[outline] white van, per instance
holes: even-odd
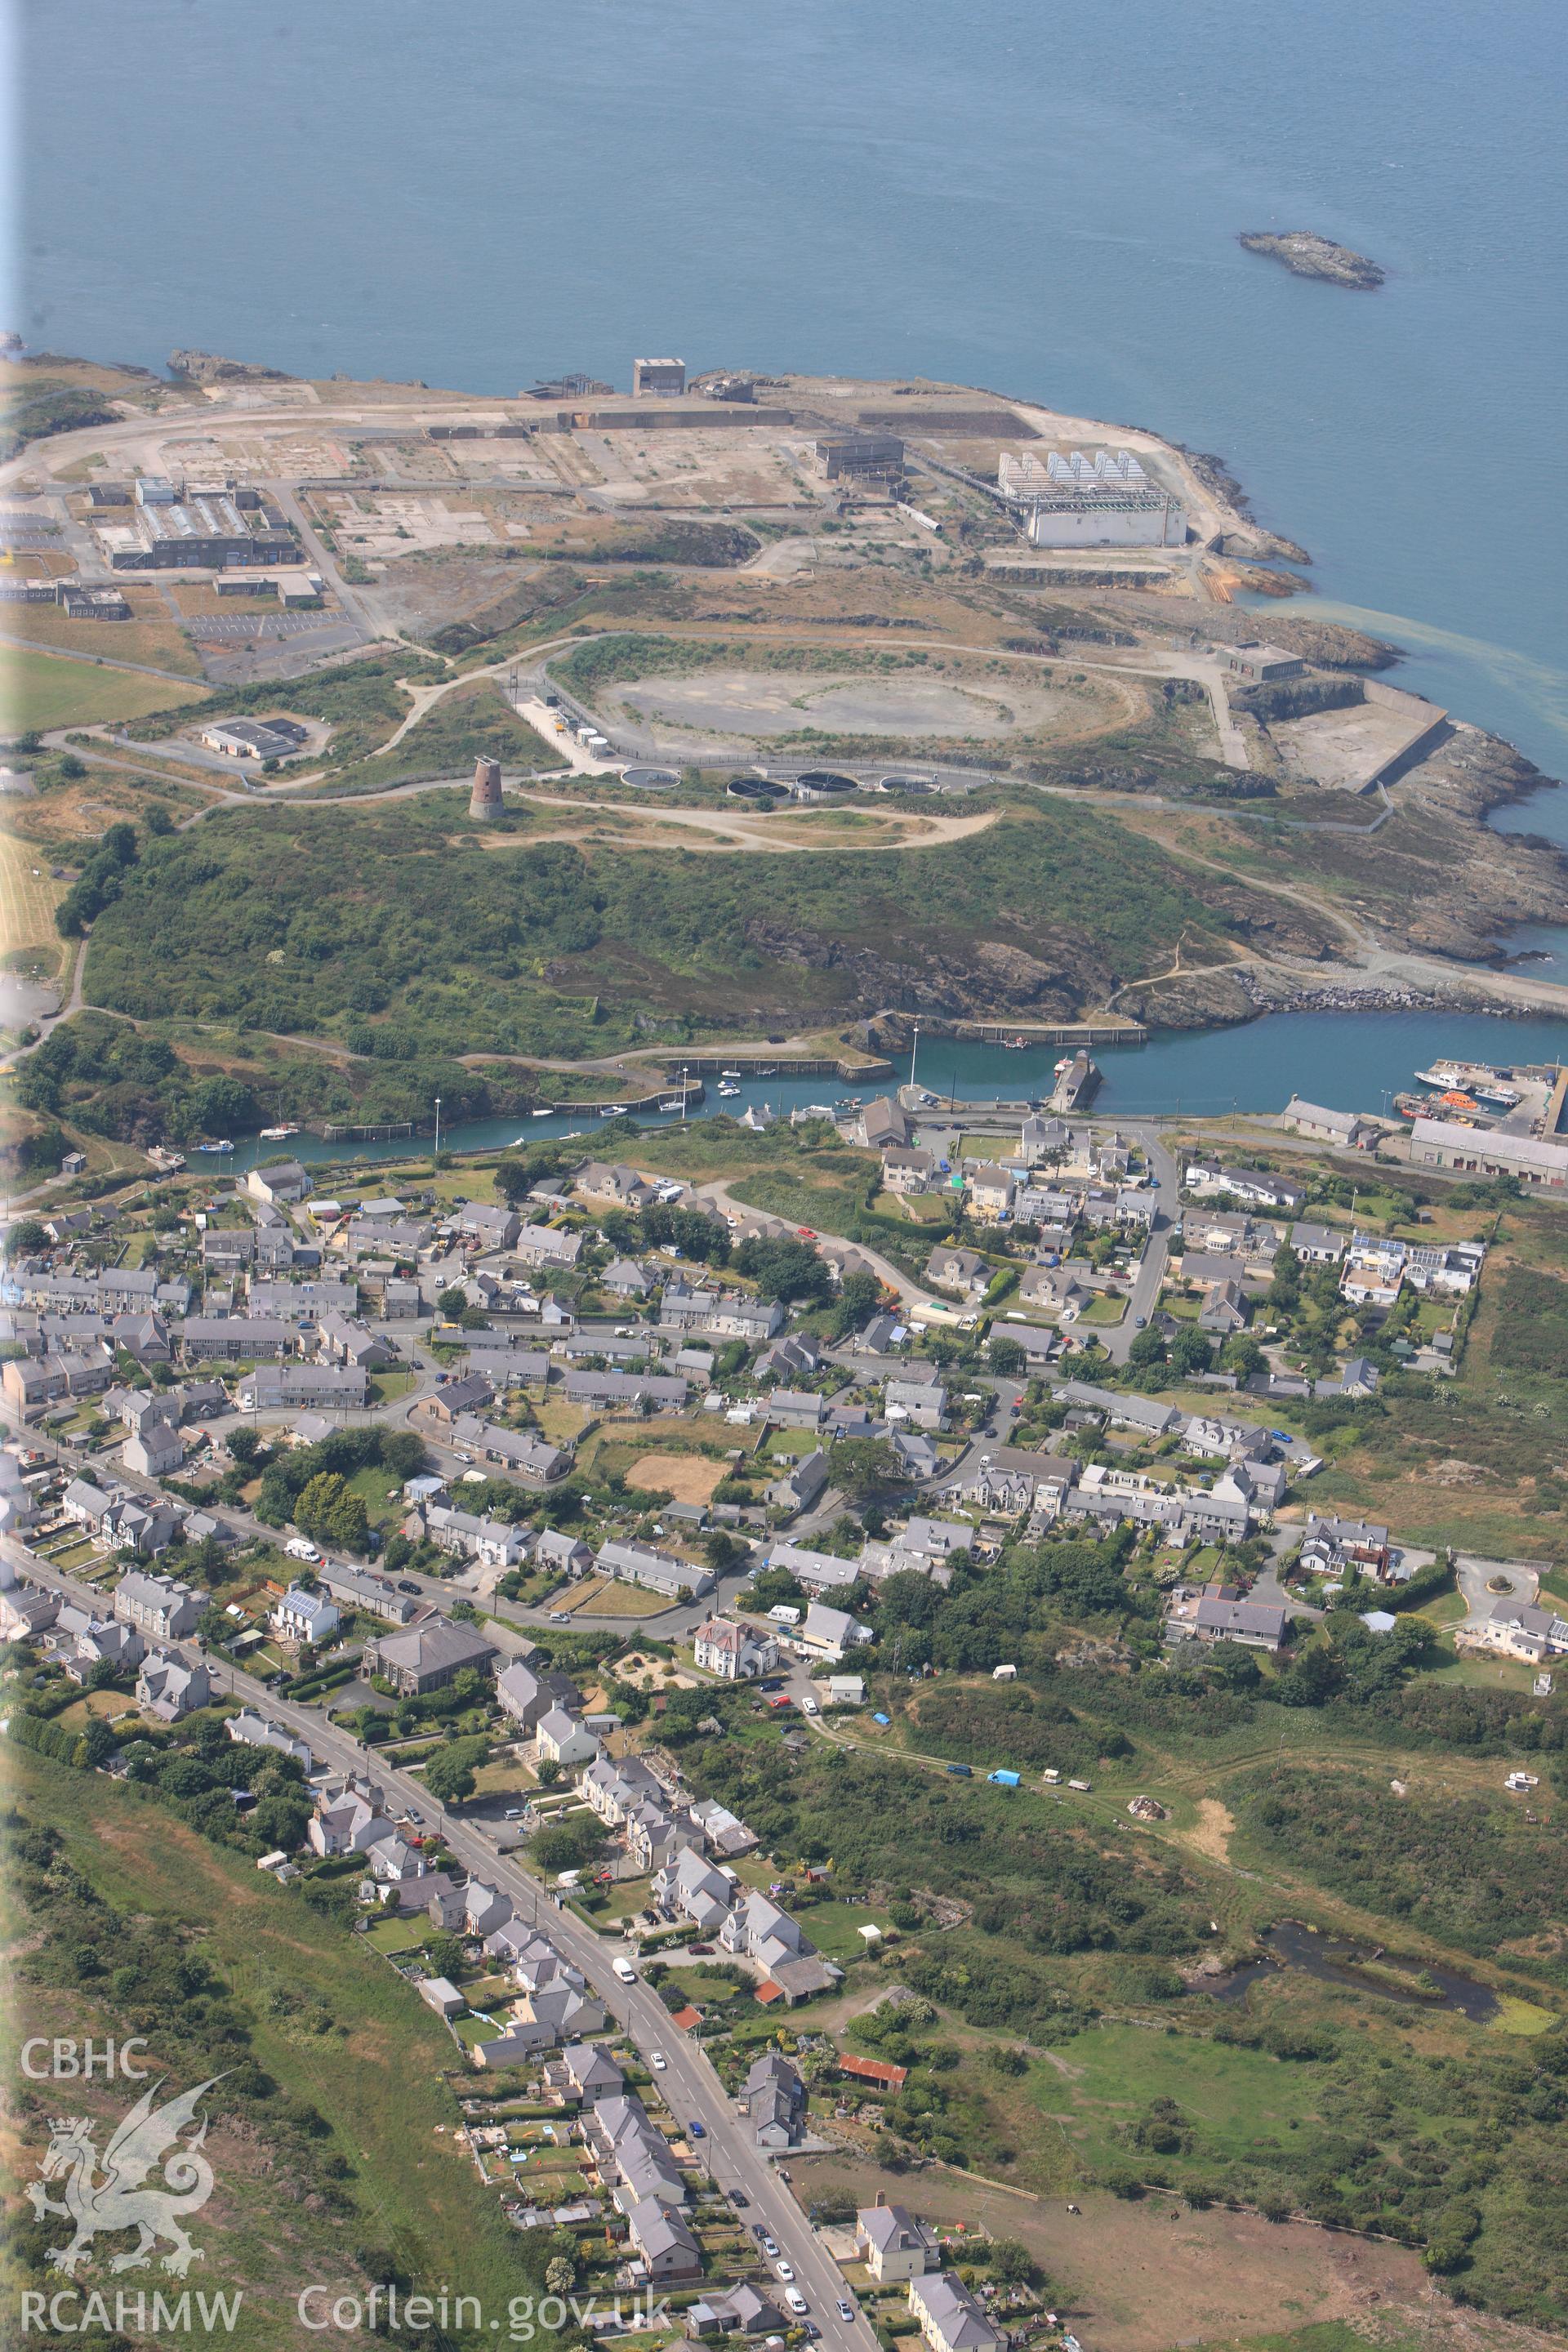
[[[309,1563],[314,1563],[320,1560],[321,1555],[317,1547],[304,1537],[297,1537],[289,1540],[284,1547],[287,1557]]]
[[[613,1972],[624,1984],[634,1985],[639,1981],[637,1971],[629,1959],[624,1957],[616,1957],[612,1960]]]

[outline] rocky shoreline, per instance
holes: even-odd
[[[1257,232],[1240,233],[1237,241],[1245,249],[1279,261],[1290,273],[1358,290],[1373,290],[1384,284],[1386,272],[1372,259],[1314,232],[1294,231],[1282,233]]]

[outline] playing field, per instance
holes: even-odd
[[[205,695],[205,688],[102,667],[66,656],[57,656],[0,641],[0,724],[10,733],[133,718]]]
[[[0,955],[12,958],[21,952],[37,950],[39,962],[47,960],[51,970],[58,968],[60,943],[54,921],[55,908],[66,887],[51,879],[47,861],[34,845],[0,832]]]

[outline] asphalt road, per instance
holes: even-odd
[[[657,2088],[681,2126],[700,2120],[707,2137],[693,2145],[720,2188],[739,2188],[750,2200],[742,2221],[762,2222],[787,2259],[825,2343],[839,2352],[875,2352],[875,2337],[864,2317],[847,2324],[836,2314],[837,2298],[847,2292],[840,2273],[793,2197],[755,2145],[700,2045],[674,2028],[663,2005],[646,1986],[626,1987],[612,1972],[613,1947],[556,1905],[549,1892],[516,1862],[498,1856],[494,1843],[458,1814],[437,1804],[423,1785],[326,1721],[320,1711],[279,1699],[244,1673],[208,1658],[209,1673],[258,1711],[307,1739],[317,1760],[331,1769],[365,1775],[391,1800],[439,1821],[449,1851],[473,1874],[510,1895],[521,1917],[540,1919],[551,1938],[583,1974],[620,2030],[628,2035],[646,2062],[658,2051],[668,2062],[655,2075]],[[101,1607],[101,1595],[2,1538],[0,1551],[33,1585],[58,1591],[88,1607]],[[195,1661],[199,1645],[179,1642],[163,1645]]]
[[[1158,1128],[1149,1125],[1124,1125],[1123,1131],[1132,1134],[1146,1150],[1156,1193],[1155,1217],[1121,1324],[1100,1334],[1108,1356],[1116,1363],[1125,1363],[1138,1331],[1138,1318],[1147,1318],[1153,1313],[1164,1273],[1179,1196],[1179,1172],[1174,1157],[1163,1140]]]

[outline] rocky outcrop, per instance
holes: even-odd
[[[299,381],[286,372],[259,363],[237,361],[198,351],[174,351],[170,354],[169,365],[172,375],[202,385],[255,383],[286,383]]]
[[[1243,248],[1280,261],[1291,273],[1360,290],[1372,290],[1384,284],[1385,273],[1380,266],[1364,257],[1314,232],[1296,231],[1284,233],[1244,232],[1237,238]]]

